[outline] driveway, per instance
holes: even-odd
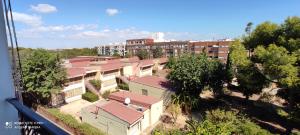
[[[78,120],[80,121],[79,116],[80,118],[80,113],[81,109],[92,104],[91,102],[81,99],[80,100],[74,101],[65,105],[64,105],[59,108],[61,112],[72,115],[74,117]]]

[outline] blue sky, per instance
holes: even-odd
[[[123,42],[127,39],[132,38],[139,38],[150,37],[156,32],[164,32],[165,39],[182,40],[208,40],[224,38],[235,38],[241,36],[244,32],[245,25],[250,21],[256,24],[266,21],[270,21],[280,23],[289,16],[300,16],[300,0],[208,0],[128,0],[33,0],[13,0],[13,11],[17,29],[17,34],[21,46],[37,48],[65,48],[88,47],[116,42]]]

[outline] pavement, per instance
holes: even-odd
[[[65,105],[64,105],[59,108],[61,112],[72,115],[74,117],[78,120],[80,121],[80,115],[81,115],[80,113],[81,109],[92,104],[91,102],[81,99],[80,100],[74,101]]]

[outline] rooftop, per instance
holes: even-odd
[[[97,104],[96,106],[109,113],[113,115],[130,124],[130,125],[134,123],[139,120],[139,119],[143,117],[143,113],[129,107],[128,107],[122,103],[116,102],[118,101],[110,101],[106,102],[108,103],[102,104]]]
[[[81,76],[85,75],[85,69],[83,68],[67,68],[67,77],[70,78]]]
[[[165,78],[154,76],[146,76],[138,78],[137,78],[133,80],[130,81],[133,82],[145,85],[152,87],[153,87],[166,90],[171,90],[170,84],[168,80]]]
[[[109,95],[109,99],[115,100],[120,102],[124,102],[126,98],[129,98],[130,99],[132,104],[139,105],[145,107],[150,108],[151,105],[156,103],[160,101],[160,100],[156,98],[151,96],[147,96],[133,93],[132,92],[124,91],[121,91],[112,93]]]

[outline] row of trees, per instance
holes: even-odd
[[[61,58],[72,58],[78,56],[96,56],[98,55],[98,51],[97,47],[93,47],[95,48],[80,48],[66,49],[62,49],[54,51],[52,52],[57,52]]]
[[[266,130],[263,129],[257,125],[248,118],[247,117],[237,113],[237,112],[232,111],[228,111],[219,109],[214,109],[216,110],[207,111],[204,118],[202,122],[197,121],[195,120],[191,120],[187,121],[187,129],[185,130],[176,129],[172,130],[168,130],[161,128],[154,130],[153,135],[220,135],[218,134],[225,135],[235,134],[250,135],[271,135],[271,133]]]
[[[174,102],[180,104],[184,109],[189,111],[197,106],[199,95],[203,90],[207,88],[213,91],[216,96],[224,94],[222,90],[224,82],[230,84],[233,78],[236,78],[238,83],[238,90],[243,93],[247,100],[252,94],[257,94],[261,93],[263,88],[268,87],[271,83],[276,84],[281,90],[277,93],[288,102],[289,116],[293,119],[299,119],[300,115],[299,111],[300,105],[300,80],[299,76],[300,60],[300,17],[289,17],[280,25],[269,22],[265,22],[259,25],[252,31],[252,23],[249,23],[246,28],[246,34],[240,39],[235,40],[231,46],[226,65],[224,65],[217,60],[208,58],[205,54],[194,55],[192,54],[183,55],[178,58],[170,58],[167,66],[171,69],[168,78],[176,91],[176,95],[174,98]],[[287,129],[287,132],[290,133],[291,129]]]
[[[143,60],[144,59],[148,59],[150,56],[149,52],[147,50],[141,49],[143,50],[139,50],[137,53],[137,57],[138,55],[139,59]],[[163,57],[163,53],[162,48],[158,47],[153,50],[152,51],[153,58],[159,58]]]
[[[242,41],[237,40],[232,44],[230,52],[229,61],[232,67],[228,72],[236,71],[232,74],[237,78],[240,88],[247,97],[256,93],[260,93],[262,88],[269,85],[271,83],[276,83],[281,89],[278,94],[288,102],[291,117],[295,117],[300,118],[299,108],[300,104],[300,94],[299,62],[300,58],[300,17],[288,17],[283,23],[279,25],[271,22],[267,22],[257,25],[255,29],[251,32],[251,25],[247,25],[247,35],[242,38]],[[247,50],[249,50],[247,55]]]

